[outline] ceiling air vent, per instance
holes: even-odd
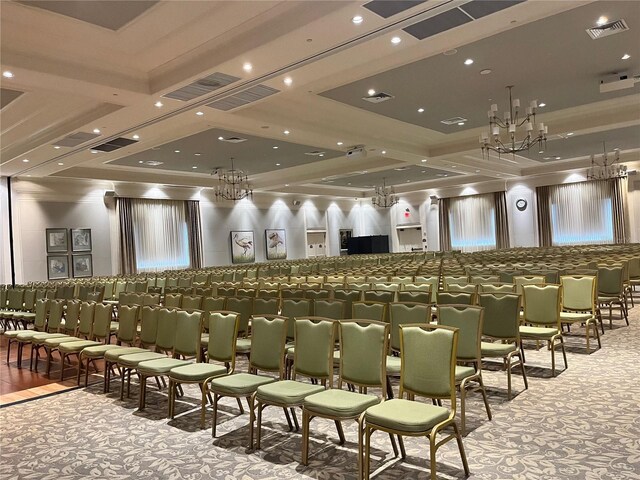
[[[591,38],[595,40],[609,36],[629,30],[628,26],[624,20],[618,20],[616,21],[610,22],[602,25],[586,29],[586,31]]]
[[[145,161],[144,164],[150,166],[158,166],[163,164],[165,162],[157,161]]]
[[[206,77],[199,79],[192,83],[172,92],[163,95],[163,97],[184,101],[186,102],[211,92],[228,85],[238,80],[240,78],[218,72],[216,72]]]
[[[314,156],[324,156],[326,152],[322,151],[314,150],[316,151],[305,152],[305,155]]]
[[[223,142],[231,143],[238,144],[236,143],[241,143],[247,141],[247,140],[248,139],[235,136],[232,136],[228,137],[220,137],[219,140]]]
[[[104,152],[110,152],[127,146],[136,143],[138,141],[122,137],[121,137],[110,140],[103,144],[93,147],[92,146],[92,150],[96,150]]]
[[[461,117],[457,116],[459,117],[454,117],[440,121],[444,124],[447,125],[453,125],[457,124],[461,122],[465,122],[468,120],[465,118]]]
[[[65,137],[53,143],[54,146],[71,147],[75,147],[90,140],[94,139],[100,135],[86,132],[76,132]]]
[[[381,103],[383,102],[394,98],[394,96],[386,93],[385,92],[381,92],[374,95],[362,97],[362,100],[372,103]]]
[[[248,89],[214,102],[207,104],[207,106],[213,108],[224,111],[228,111],[262,99],[279,92],[279,90],[263,85],[258,85]]]

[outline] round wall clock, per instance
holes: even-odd
[[[526,210],[528,204],[526,200],[521,198],[521,199],[516,200],[515,204],[517,209],[520,211],[522,211]]]

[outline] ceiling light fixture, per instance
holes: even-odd
[[[285,77],[283,81],[285,85],[290,86],[292,85],[293,81],[291,77]]]
[[[23,158],[23,163],[29,163],[29,160],[25,158],[24,160]]]
[[[474,60],[469,58],[464,61],[464,65],[467,65],[468,66],[473,64],[474,62]]]
[[[10,71],[3,71],[2,75],[6,78],[13,78],[14,76],[14,74]]]
[[[59,167],[60,166],[64,166],[64,163],[62,162],[58,162]]]
[[[541,108],[546,106],[546,103],[542,102],[537,106]]]
[[[416,111],[418,111],[418,113],[422,113],[424,112],[424,108],[420,108]]]
[[[196,112],[196,115],[201,116],[205,115],[204,114],[204,112],[200,111]]]
[[[427,159],[422,159],[421,161],[422,163],[426,163],[427,161]]]
[[[139,135],[135,134],[131,137],[135,140],[137,140],[141,137]]]
[[[248,73],[252,71],[253,67],[251,63],[245,62],[242,67],[244,71]]]
[[[195,156],[201,156],[201,153],[194,153]]]
[[[224,137],[220,136],[219,135],[218,140],[222,141],[223,139],[224,141]]]
[[[283,186],[288,187],[289,187],[289,184],[286,184]]]
[[[569,136],[573,136],[574,134],[574,132],[569,132],[565,135]]]
[[[199,167],[196,166],[192,166],[192,169],[196,169]]]
[[[343,142],[339,141],[340,142],[337,142],[338,147],[339,146],[343,145]]]
[[[480,74],[483,75],[487,75],[492,73],[492,70],[490,69],[484,69],[480,71]]]
[[[456,125],[460,126],[464,126],[465,124],[465,122],[458,122],[458,124]]]
[[[290,131],[289,130],[285,130],[283,133],[286,135],[289,135],[290,133]]]
[[[395,36],[391,38],[391,43],[395,45],[401,43],[402,39],[400,37],[396,36]]]
[[[278,166],[282,165],[279,163],[274,164],[277,166]]]
[[[154,106],[158,108],[159,108],[163,107],[163,103],[160,101],[156,101],[158,102],[155,102]]]
[[[362,23],[363,21],[363,17],[359,15],[357,15],[352,18],[352,23],[358,25]]]
[[[62,147],[55,145],[57,146],[52,147],[55,149],[59,149]]]
[[[271,147],[274,149],[278,149],[280,147],[276,146]]]
[[[385,178],[383,178],[383,186],[376,186],[374,191],[374,195],[372,198],[372,205],[379,208],[389,208],[398,203],[399,199],[395,193],[395,189],[391,186],[387,187]]]
[[[619,150],[614,150],[613,160],[609,159],[606,149],[605,142],[603,142],[603,153],[600,160],[596,160],[596,155],[592,154],[591,157],[591,166],[587,171],[587,180],[597,180],[621,178],[627,177],[627,166],[619,163],[620,159],[620,155]]]
[[[629,54],[625,53],[621,58],[622,60],[626,60],[632,57]]]
[[[497,152],[499,157],[504,154],[513,154],[525,150],[529,150],[533,145],[537,145],[539,151],[545,151],[548,128],[541,122],[535,125],[535,115],[537,106],[537,100],[531,101],[523,118],[519,118],[520,113],[520,99],[512,99],[512,86],[507,86],[509,94],[509,110],[504,112],[504,118],[498,116],[498,104],[492,104],[488,112],[489,122],[489,132],[483,132],[480,136],[480,142],[483,155],[488,157],[491,151]],[[516,139],[517,128],[525,126],[526,136],[521,140]],[[506,137],[505,143],[502,141],[501,129],[505,129]],[[534,127],[538,130],[538,134],[533,135]]]
[[[96,150],[91,150],[89,151],[93,154],[97,154],[99,152]]]
[[[600,16],[596,22],[597,25],[600,26],[605,25],[607,22],[608,24],[608,17],[604,16]]]
[[[386,150],[382,150],[381,154],[382,153],[384,156],[386,154]]]
[[[252,197],[252,188],[248,181],[248,177],[245,172],[234,168],[233,158],[231,158],[231,169],[227,170],[217,169],[212,172],[212,176],[217,174],[219,183],[214,189],[216,199],[236,201]]]
[[[94,134],[99,134],[101,133],[100,129],[96,128],[94,128],[93,131]]]
[[[367,92],[368,95],[371,96],[375,95],[376,91],[373,89],[369,89]]]
[[[180,153],[180,150],[174,150],[174,153]]]

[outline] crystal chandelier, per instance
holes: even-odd
[[[233,158],[231,158],[231,170],[226,170],[218,169],[211,174],[217,174],[219,183],[214,189],[216,199],[229,200],[236,201],[252,197],[252,188],[248,181],[248,177],[245,172],[234,168]]]
[[[493,104],[488,112],[489,122],[489,133],[483,132],[480,136],[480,142],[483,155],[488,157],[491,151],[497,152],[499,156],[505,154],[514,154],[521,151],[526,150],[537,144],[540,154],[545,150],[548,128],[543,123],[535,124],[535,116],[538,105],[536,100],[531,101],[523,117],[520,108],[520,99],[512,99],[512,86],[507,86],[509,93],[509,110],[504,113],[504,117],[498,117],[498,104]],[[523,127],[523,137],[520,141],[517,137],[518,130]],[[506,140],[502,141],[502,129],[506,134]],[[535,129],[537,133],[533,134]]]
[[[385,178],[383,178],[383,185],[375,187],[374,195],[372,198],[372,204],[379,208],[389,208],[399,202],[399,198],[395,193],[394,187],[387,187],[385,182]]]
[[[606,149],[605,142],[603,142],[603,154],[600,162],[596,161],[596,157],[593,153],[591,156],[591,166],[587,171],[587,180],[597,180],[619,178],[623,178],[627,176],[627,166],[619,163],[620,154],[618,149],[614,150],[613,158],[610,162]]]

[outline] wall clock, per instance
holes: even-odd
[[[526,210],[528,202],[524,199],[520,198],[521,199],[516,200],[515,204],[517,209],[520,211],[522,211]]]

